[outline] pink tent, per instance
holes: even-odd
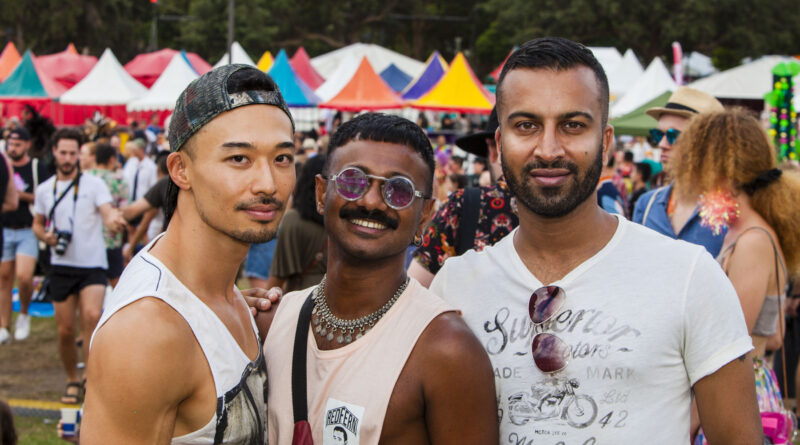
[[[84,78],[97,62],[97,58],[93,56],[83,55],[78,54],[74,46],[70,43],[66,50],[61,52],[37,57],[35,61],[37,68],[45,73],[68,89]]]
[[[165,69],[175,54],[180,52],[167,48],[157,51],[138,55],[124,66],[125,70],[138,81],[149,89]],[[200,76],[211,70],[212,66],[195,53],[186,52],[189,63]]]

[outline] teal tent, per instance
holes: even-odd
[[[17,66],[0,86],[0,97],[15,97],[38,98],[44,99],[57,97],[64,93],[66,88],[37,70],[32,53],[29,49],[24,55],[18,66]]]
[[[274,61],[268,73],[274,80],[277,84],[288,106],[293,107],[304,107],[315,106],[320,102],[319,98],[300,76],[296,73],[292,67],[285,51],[281,49]]]

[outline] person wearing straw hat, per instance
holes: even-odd
[[[641,196],[636,203],[632,220],[671,238],[684,240],[705,247],[711,255],[716,257],[719,253],[724,239],[724,233],[714,234],[712,230],[701,225],[696,199],[682,199],[673,193],[673,183],[650,191]],[[646,113],[658,121],[658,125],[650,130],[650,143],[661,150],[661,162],[667,171],[681,153],[674,145],[681,132],[688,127],[690,120],[697,115],[713,112],[723,111],[723,105],[711,95],[689,87],[679,87],[670,97],[665,106],[647,109]]]

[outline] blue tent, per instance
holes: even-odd
[[[281,49],[274,61],[268,73],[277,84],[288,106],[293,107],[300,107],[315,106],[321,102],[319,98],[313,91],[295,72],[292,68],[285,50]]]
[[[448,65],[441,56],[438,51],[434,51],[428,59],[426,66],[421,75],[419,76],[408,85],[402,95],[403,99],[410,100],[414,100],[418,99],[431,90],[443,76],[448,69]]]
[[[393,63],[391,63],[387,68],[380,73],[380,75],[393,90],[397,92],[402,92],[414,78],[404,72]]]

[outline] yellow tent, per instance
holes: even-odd
[[[495,100],[494,95],[486,90],[478,80],[462,53],[460,51],[450,65],[449,69],[439,81],[429,92],[418,99],[408,103],[414,108],[471,113],[489,114],[494,106]]]
[[[268,72],[272,65],[274,61],[273,57],[270,51],[266,51],[262,55],[257,64],[258,69],[264,72]]]

